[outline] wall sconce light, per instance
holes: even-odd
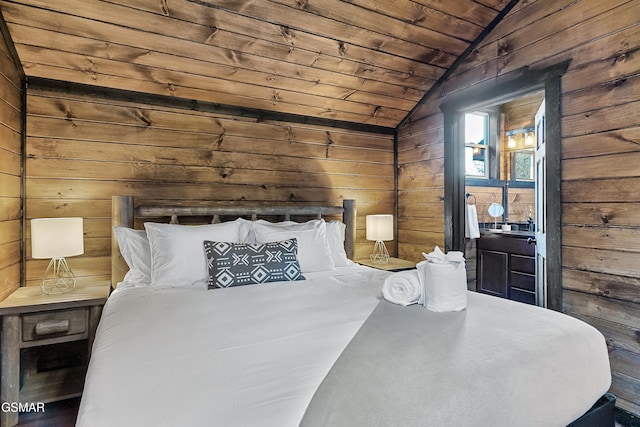
[[[505,132],[507,138],[507,146],[509,149],[513,149],[524,146],[532,146],[535,133],[533,128],[523,128]]]
[[[31,236],[32,258],[37,259],[51,259],[40,284],[42,292],[46,294],[60,294],[75,289],[76,281],[75,276],[68,266],[65,257],[80,255],[84,253],[83,236],[83,218],[40,218],[31,220]]]
[[[389,258],[389,254],[383,241],[393,241],[393,230],[394,226],[393,219],[393,215],[385,214],[380,214],[376,215],[366,215],[366,240],[376,241],[373,252],[370,256],[371,262],[378,264],[384,264],[388,262]]]
[[[528,146],[533,146],[534,144],[534,137],[535,133],[531,131],[530,131],[526,133],[525,138],[525,145]]]

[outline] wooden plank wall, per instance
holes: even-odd
[[[22,121],[21,117],[22,105],[22,86],[19,66],[15,63],[5,38],[0,35],[0,301],[20,286],[21,278],[22,253],[21,246],[22,235],[21,212],[22,208],[21,179]]]
[[[217,201],[250,205],[292,203],[341,205],[343,197],[356,199],[359,218],[356,255],[366,256],[372,247],[364,238],[364,215],[371,213],[394,213],[393,136],[282,122],[264,122],[203,112],[99,98],[82,93],[68,93],[30,86],[27,95],[26,191],[26,218],[54,216],[82,216],[85,220],[85,255],[68,259],[70,266],[79,277],[79,283],[108,283],[110,278],[110,211],[111,195],[130,194],[148,203],[181,204],[203,201]],[[28,285],[37,283],[38,275],[45,267],[43,260],[31,260],[27,250],[26,276]]]
[[[640,415],[640,255],[640,117],[637,112],[640,108],[640,10],[637,0],[561,0],[554,2],[540,0],[521,2],[499,25],[448,81],[439,93],[428,99],[399,132],[399,225],[400,256],[418,259],[420,251],[443,241],[443,134],[443,117],[439,109],[442,96],[523,67],[541,68],[572,58],[567,74],[562,78],[562,218],[564,311],[597,327],[605,335],[610,349],[613,378],[612,392],[618,396],[618,406]]]
[[[496,10],[469,0],[453,5],[441,5],[445,13],[432,9],[421,10],[376,5],[375,10],[400,15],[398,19],[347,2],[305,2],[281,1],[257,2],[131,1],[69,0],[64,3],[32,1],[24,3],[2,2],[2,9],[29,75],[61,80],[289,113],[297,113],[302,109],[309,115],[393,127],[404,117],[430,85],[467,45],[463,39],[473,39],[495,15]],[[439,32],[423,27],[425,13],[439,17],[428,22],[428,28],[441,21]],[[454,18],[461,8],[465,11],[465,20]]]

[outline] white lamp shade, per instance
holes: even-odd
[[[73,256],[84,254],[83,234],[83,218],[40,218],[31,220],[31,236],[32,258],[39,259],[72,257]]]
[[[393,232],[394,226],[393,219],[393,215],[387,214],[380,214],[376,215],[366,215],[366,239],[374,241],[389,241],[393,240]]]

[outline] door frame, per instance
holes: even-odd
[[[547,114],[546,138],[547,142],[547,223],[548,227],[547,242],[547,308],[559,311],[563,310],[562,288],[561,201],[561,78],[567,71],[571,59],[539,70],[532,70],[527,66],[446,96],[440,106],[444,116],[444,178],[445,250],[464,251],[465,197],[465,183],[464,142],[462,136],[464,114],[482,108],[505,103],[537,91],[544,89]]]

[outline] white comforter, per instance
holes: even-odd
[[[262,426],[293,427],[299,424],[316,390],[340,355],[380,301],[382,283],[389,273],[364,267],[343,267],[332,273],[310,274],[308,281],[268,284],[213,290],[179,288],[155,291],[145,288],[117,290],[108,300],[98,329],[77,422],[80,427],[163,426]],[[474,334],[486,332],[486,340],[481,336],[454,336],[447,345],[458,346],[488,342],[499,335],[501,345],[485,353],[473,353],[475,363],[486,360],[479,377],[452,378],[453,384],[476,384],[471,400],[474,408],[490,411],[514,393],[524,393],[532,383],[558,391],[558,398],[563,399],[575,410],[576,400],[586,411],[593,402],[585,402],[584,396],[599,396],[609,388],[610,376],[603,336],[589,326],[574,319],[550,312],[549,321],[539,322],[544,310],[479,294],[462,318],[489,322],[487,328],[473,327]],[[581,351],[570,364],[572,372],[583,372],[594,379],[583,382],[594,388],[573,393],[557,370],[548,370],[560,352],[565,361],[568,353],[553,350],[587,339],[581,348],[596,348],[592,355]],[[530,325],[525,333],[515,337],[517,343],[530,339],[549,357],[545,361],[509,358],[508,337],[518,325]],[[450,361],[443,360],[436,366],[428,366],[438,378],[445,378]],[[505,375],[510,369],[529,370],[516,377],[529,379],[517,384]],[[532,404],[522,410],[523,414],[552,409]],[[437,406],[450,412],[452,408],[469,406],[447,401]],[[447,391],[447,384],[433,384],[435,393]],[[520,316],[520,305],[523,309],[519,322],[508,322],[509,315]],[[408,367],[391,365],[382,368],[406,371]],[[558,340],[560,330],[566,332],[570,340]],[[445,341],[447,333],[435,331],[437,338]],[[489,393],[496,381],[500,392]],[[555,372],[552,377],[539,372]],[[506,303],[504,313],[497,312]]]
[[[347,344],[379,302],[382,283],[389,273],[354,265],[328,273],[306,275],[309,280],[300,282],[276,283],[212,290],[178,288],[155,291],[145,288],[116,290],[107,301],[97,333],[76,425],[85,427],[164,426],[297,426],[317,387]]]

